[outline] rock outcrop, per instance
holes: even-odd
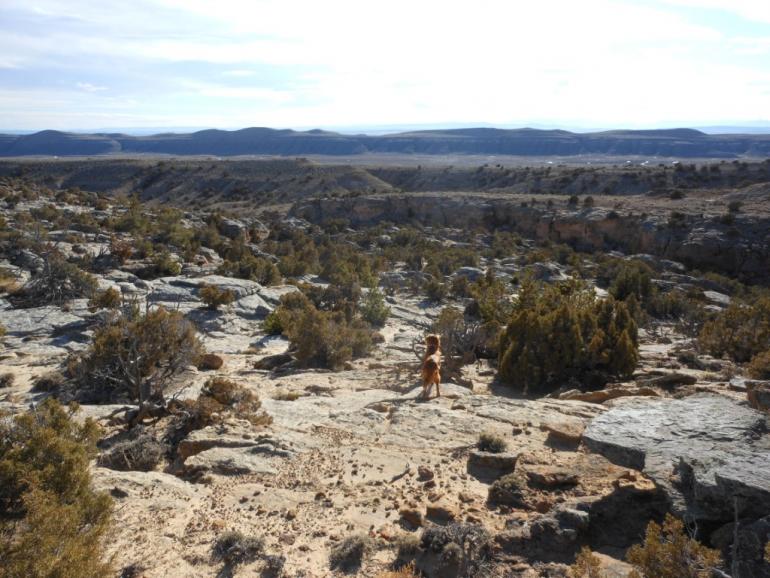
[[[344,219],[354,226],[372,225],[380,222],[415,223],[437,227],[479,227],[506,228],[535,239],[569,244],[578,249],[588,251],[621,249],[628,253],[647,253],[682,262],[691,267],[716,270],[755,281],[766,280],[770,269],[770,240],[767,235],[770,224],[766,219],[739,218],[730,226],[718,218],[696,217],[685,223],[672,223],[660,216],[622,215],[602,208],[564,209],[524,206],[515,200],[501,196],[477,195],[411,194],[407,195],[385,195],[314,199],[297,202],[292,209],[292,214],[315,223],[336,219]]]
[[[700,521],[728,521],[733,519],[736,509],[739,517],[756,518],[770,514],[770,481],[764,473],[770,468],[770,439],[767,416],[729,398],[716,395],[696,395],[680,400],[663,399],[629,400],[607,411],[592,421],[583,433],[583,442],[589,450],[602,454],[616,464],[641,470],[666,491],[675,512]]]

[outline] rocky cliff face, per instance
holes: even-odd
[[[298,202],[292,209],[293,215],[318,223],[333,219],[347,220],[353,226],[369,225],[380,222],[415,223],[437,227],[478,227],[510,229],[530,238],[568,244],[580,250],[620,250],[630,253],[648,253],[683,262],[688,266],[706,270],[714,270],[753,281],[766,282],[770,277],[770,221],[763,218],[740,217],[728,225],[723,219],[691,216],[673,222],[661,216],[622,215],[604,208],[574,209],[522,206],[518,199],[477,195],[462,195],[423,194],[370,196],[340,199],[315,199]]]

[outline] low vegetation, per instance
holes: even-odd
[[[383,572],[377,574],[376,578],[419,578],[419,574],[417,572],[415,568],[414,563],[410,563],[396,570],[392,570]]]
[[[368,291],[366,296],[360,305],[360,312],[363,319],[373,326],[379,327],[383,326],[390,314],[390,308],[386,305],[385,300],[381,292],[377,288],[373,288]]]
[[[626,559],[637,569],[634,578],[709,578],[714,575],[714,569],[721,568],[722,560],[718,551],[708,548],[686,534],[682,521],[668,514],[661,526],[653,521],[648,525],[643,544],[630,547]]]
[[[157,409],[164,409],[166,401],[164,393],[173,378],[186,368],[194,364],[203,351],[194,327],[181,313],[158,307],[142,313],[135,307],[131,307],[96,330],[90,348],[83,354],[69,359],[67,371],[77,399],[92,402],[137,402],[140,410],[131,418],[134,423],[141,421],[147,413]]]
[[[374,548],[374,542],[367,534],[355,534],[346,537],[332,547],[329,557],[330,567],[334,570],[338,570],[348,573],[352,573],[356,571],[360,568],[365,559],[371,554]]]
[[[93,276],[83,271],[76,265],[67,261],[55,248],[47,247],[41,256],[42,268],[19,290],[13,296],[13,301],[17,306],[26,307],[33,307],[45,305],[62,305],[71,299],[87,297],[91,297],[97,289],[97,281]]]
[[[199,295],[202,302],[211,310],[216,310],[223,306],[232,304],[235,300],[235,295],[232,290],[222,289],[214,285],[203,285],[200,290]]]
[[[259,559],[264,550],[264,540],[260,538],[251,536],[247,536],[237,530],[224,533],[217,538],[212,549],[212,558],[216,561],[224,562],[231,569],[239,565],[251,563]]]
[[[176,401],[171,409],[174,416],[172,427],[172,437],[179,438],[194,430],[221,423],[225,420],[232,417],[249,421],[253,426],[258,427],[269,425],[273,419],[261,409],[262,404],[258,396],[240,384],[223,377],[211,377],[204,385],[199,396],[195,399]]]
[[[301,366],[313,366],[340,369],[350,360],[367,354],[373,345],[373,332],[370,325],[358,315],[355,307],[349,306],[351,300],[329,298],[330,293],[315,302],[329,310],[319,309],[304,293],[296,292],[285,295],[281,298],[281,304],[265,321],[265,331],[273,334],[282,333],[288,337],[296,359]]]
[[[749,362],[756,356],[765,354],[770,348],[770,296],[760,295],[752,299],[745,299],[734,302],[712,320],[705,323],[699,337],[699,346],[712,355],[719,357],[726,355],[738,362]]]
[[[421,538],[421,548],[426,551],[437,554],[439,558],[439,568],[443,575],[454,576],[458,578],[471,578],[481,575],[491,557],[493,547],[491,537],[486,529],[480,525],[460,523],[452,523],[446,526],[432,525],[423,530]]]
[[[517,471],[503,476],[497,479],[488,489],[488,500],[490,504],[497,505],[506,505],[521,508],[527,508],[524,498],[524,492],[523,488],[525,481]]]
[[[629,376],[636,367],[638,358],[637,326],[625,303],[612,298],[598,299],[584,285],[577,283],[542,286],[528,280],[523,283],[519,294],[513,305],[513,313],[500,339],[499,376],[503,382],[524,393],[543,394],[571,382],[579,386],[601,386],[613,377],[622,378]]]
[[[148,432],[140,431],[140,428],[135,428],[130,438],[112,445],[109,449],[101,453],[97,461],[98,465],[120,471],[152,471],[162,463],[169,449],[166,444],[160,442]]]
[[[569,578],[604,578],[604,573],[602,570],[600,561],[591,551],[587,546],[583,546],[578,554],[574,563],[570,568]]]
[[[478,449],[485,452],[496,453],[502,453],[508,450],[508,445],[504,438],[498,435],[490,433],[481,433],[477,445]]]
[[[111,522],[111,501],[109,497],[94,491],[89,473],[89,461],[97,454],[95,445],[100,431],[90,418],[81,425],[72,417],[75,407],[68,411],[51,398],[29,412],[12,417],[0,417],[0,560],[0,578],[71,576],[100,578],[111,574],[111,565],[104,552]]]
[[[96,292],[91,298],[88,303],[89,309],[93,310],[104,309],[116,310],[122,305],[122,297],[121,292],[114,288],[111,287],[101,291]]]

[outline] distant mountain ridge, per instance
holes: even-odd
[[[522,156],[623,155],[722,158],[770,156],[770,134],[708,134],[694,129],[618,130],[588,133],[575,133],[564,130],[473,128],[425,130],[382,135],[352,135],[320,130],[299,131],[252,127],[231,131],[210,129],[189,133],[165,133],[143,136],[109,133],[80,134],[48,130],[22,135],[0,134],[0,156],[81,156],[119,154],[210,155],[223,156],[254,155],[354,155],[370,153],[421,154],[435,155],[450,154],[514,155]]]

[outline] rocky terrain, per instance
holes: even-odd
[[[648,213],[638,213],[624,204],[621,210],[608,208],[612,199],[601,199],[605,207],[564,207],[564,198],[524,199],[487,195],[468,195],[420,194],[367,196],[345,199],[313,199],[298,203],[292,210],[293,214],[317,223],[341,219],[355,226],[368,225],[384,222],[407,222],[446,227],[494,227],[507,228],[533,239],[567,244],[584,251],[620,250],[629,253],[647,253],[681,262],[692,268],[711,270],[754,281],[766,281],[770,265],[770,217],[759,212],[725,219],[723,215],[688,212],[673,216],[659,210]]]
[[[187,206],[184,211],[71,189],[78,180],[48,182],[7,178],[0,185],[0,324],[5,330],[0,351],[0,410],[15,414],[68,390],[45,385],[54,371],[66,374],[69,360],[88,351],[112,309],[85,293],[59,302],[21,302],[25,289],[46,274],[52,252],[94,276],[98,296],[111,289],[141,311],[164,307],[192,323],[206,353],[206,361],[185,366],[170,381],[167,399],[198,400],[212,377],[228,378],[258,397],[271,422],[256,424],[234,413],[167,443],[167,452],[148,471],[91,464],[95,487],[113,496],[115,524],[107,548],[121,577],[261,575],[317,577],[343,575],[329,554],[352,535],[368,535],[372,550],[347,573],[375,577],[402,559],[427,576],[566,576],[581,547],[590,547],[607,577],[629,577],[626,549],[643,540],[647,525],[670,512],[684,519],[696,539],[721,552],[724,574],[742,578],[770,576],[770,566],[763,557],[770,534],[770,434],[767,413],[770,382],[748,378],[747,360],[710,353],[698,338],[706,320],[720,319],[736,303],[762,298],[770,259],[766,183],[709,196],[699,191],[687,197],[687,211],[673,223],[668,196],[643,216],[639,198],[626,197],[622,207],[612,208],[619,198],[596,195],[596,204],[572,206],[566,196],[402,194],[374,171],[361,171],[359,181],[346,181],[351,191],[382,184],[385,194],[304,199],[299,194],[290,210],[236,215]],[[572,380],[543,396],[528,395],[500,381],[497,356],[479,348],[452,372],[448,361],[440,396],[422,400],[416,347],[451,309],[471,316],[491,298],[482,288],[506,287],[493,306],[504,311],[517,297],[524,277],[557,286],[582,279],[593,296],[620,298],[617,268],[630,263],[649,277],[645,296],[668,299],[666,307],[641,300],[636,369],[597,388]],[[355,286],[364,290],[352,300],[359,309],[377,286],[389,311],[367,351],[331,368],[303,362],[295,333],[271,329],[288,296]],[[95,417],[103,427],[102,456],[131,434],[120,417],[129,399],[82,404],[76,418]],[[228,530],[263,538],[265,555],[232,569],[211,555],[213,543]],[[173,418],[165,415],[135,427],[163,442]],[[95,192],[134,193],[128,176],[138,165],[126,162],[124,174]],[[217,309],[206,305],[204,291],[212,286],[231,298]],[[505,444],[494,452],[478,442],[481,432]],[[702,210],[742,198],[741,211]],[[149,196],[186,206],[177,193]],[[447,543],[463,546],[460,562],[450,557]]]

